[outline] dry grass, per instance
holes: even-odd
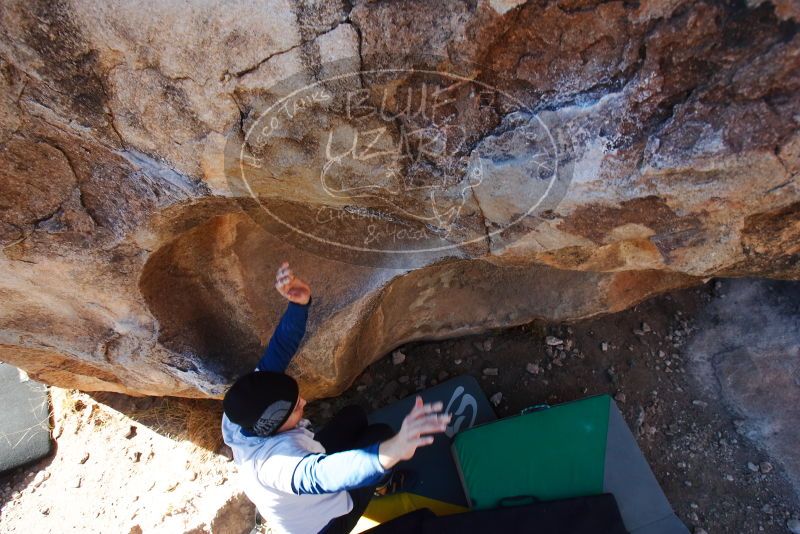
[[[188,439],[198,446],[212,453],[216,451],[223,443],[221,431],[221,422],[223,410],[222,403],[218,401],[196,400],[188,400],[191,406],[188,413],[186,426]]]
[[[220,426],[222,414],[222,401],[168,397],[133,398],[122,395],[98,393],[89,395],[73,390],[61,390],[51,387],[53,405],[51,409],[55,420],[59,414],[91,412],[84,417],[86,422],[92,421],[96,425],[103,424],[108,414],[101,407],[107,408],[118,412],[158,433],[176,441],[188,441],[203,450],[202,455],[204,460],[216,453],[222,444],[222,438]]]
[[[222,413],[222,406],[220,401],[188,399],[166,397],[157,400],[150,406],[140,409],[136,409],[126,413],[129,417],[159,433],[177,441],[189,441],[210,454],[215,453],[222,443],[220,424]]]

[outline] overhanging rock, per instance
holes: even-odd
[[[800,279],[800,134],[800,38],[792,2],[750,2],[746,7],[656,0],[635,4],[582,2],[372,3],[335,4],[247,2],[184,7],[79,1],[69,2],[9,2],[0,16],[0,243],[0,357],[41,380],[67,387],[141,394],[219,397],[233,378],[254,364],[284,305],[272,288],[273,271],[284,258],[313,285],[315,301],[307,338],[292,368],[310,398],[341,392],[368,363],[403,342],[462,334],[539,319],[571,320],[622,309],[651,295],[720,275]]]

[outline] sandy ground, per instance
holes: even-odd
[[[604,392],[613,395],[679,517],[696,533],[786,533],[800,527],[800,501],[785,467],[786,456],[746,431],[745,416],[697,378],[688,348],[699,330],[713,328],[703,320],[705,311],[725,297],[725,286],[712,283],[701,288],[682,291],[655,298],[625,312],[570,324],[539,323],[446,341],[417,343],[398,348],[405,358],[384,357],[369,368],[344,395],[308,404],[306,415],[314,422],[324,422],[336,409],[353,402],[373,409],[459,374],[477,376],[486,394],[497,402],[496,411],[501,418],[541,402],[553,404]],[[254,510],[236,488],[233,468],[219,437],[220,402],[174,399],[139,399],[107,394],[91,395],[52,388],[55,453],[51,458],[0,478],[0,532],[97,532],[248,533]]]
[[[219,444],[219,404],[175,399],[137,399],[115,395],[96,395],[97,399],[88,394],[51,387],[53,433],[57,446],[53,456],[33,466],[12,473],[1,479],[2,505],[0,512],[0,532],[79,532],[83,533],[210,532],[213,524],[217,532],[237,530],[227,521],[251,521],[253,511],[240,499],[232,498],[236,493],[233,465],[226,456],[214,453]]]

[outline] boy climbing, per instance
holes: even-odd
[[[289,303],[256,369],[238,379],[225,395],[222,431],[225,443],[231,447],[244,491],[267,521],[273,532],[338,534],[350,532],[367,506],[376,487],[387,480],[391,469],[400,461],[411,459],[417,448],[434,442],[431,434],[444,432],[451,416],[442,413],[442,403],[424,404],[419,397],[396,435],[387,425],[368,425],[366,413],[359,406],[349,406],[339,411],[323,429],[316,433],[311,432],[303,415],[306,402],[300,395],[297,381],[284,373],[305,334],[308,311],[311,304],[311,290],[308,284],[296,277],[284,261],[277,273],[275,288]]]

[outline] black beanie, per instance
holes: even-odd
[[[261,436],[270,436],[282,425],[286,422],[291,414],[299,397],[299,389],[296,381],[291,377],[282,373],[260,371],[249,373],[239,378],[227,392],[223,401],[223,407],[228,419],[242,427],[246,430]]]

